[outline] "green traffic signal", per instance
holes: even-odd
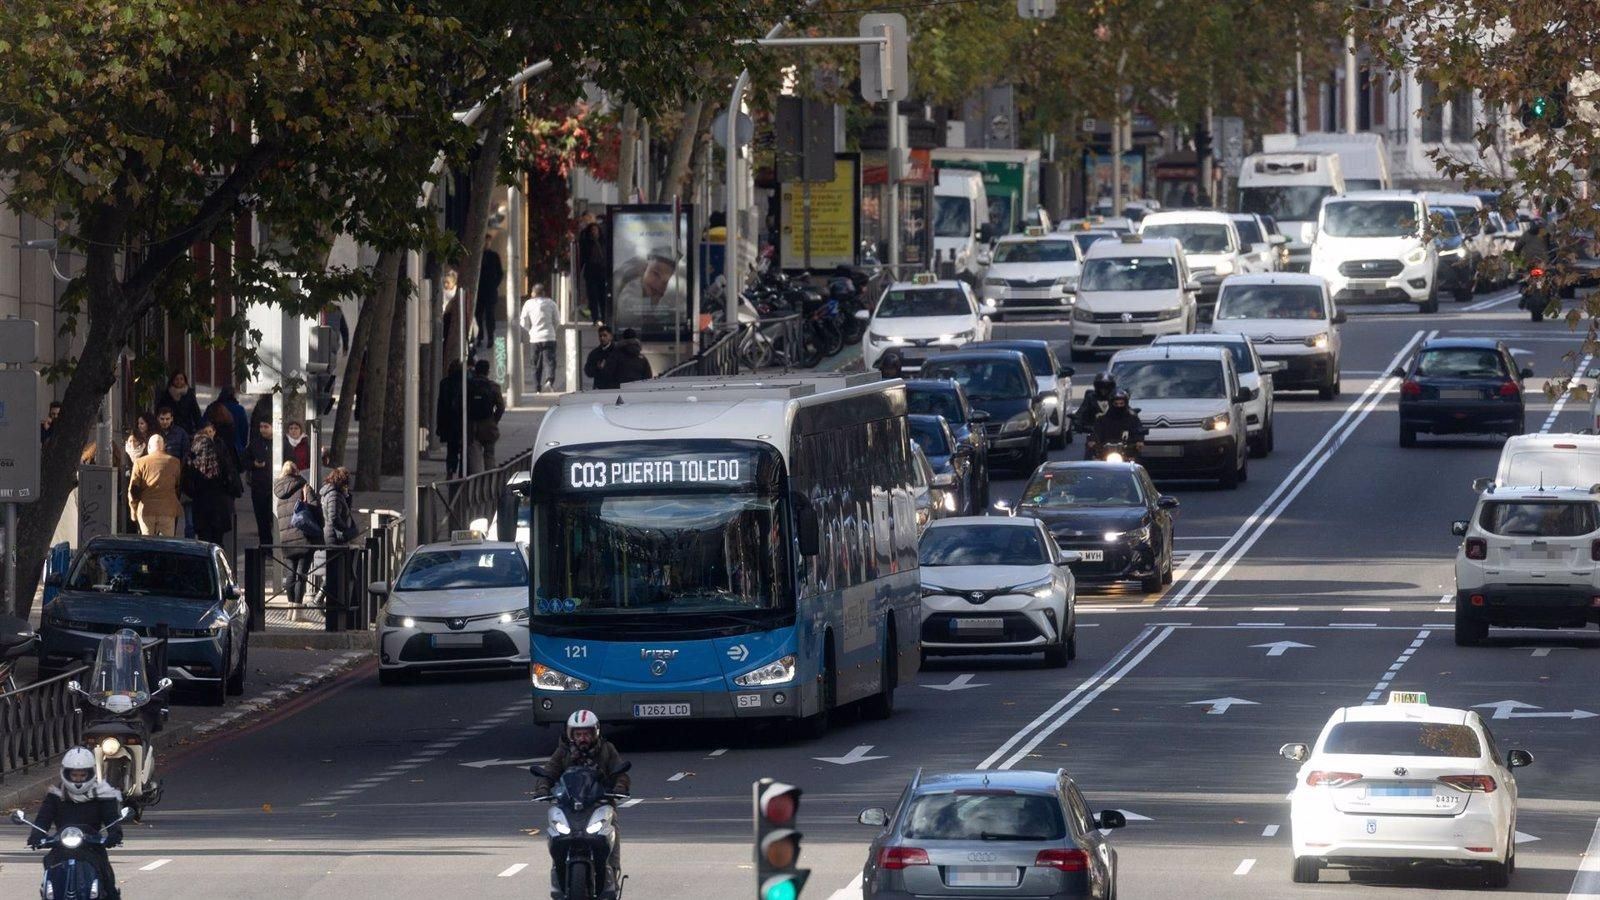
[[[1549,98],[1541,96],[1533,99],[1530,104],[1530,111],[1534,117],[1540,119],[1544,118],[1549,109]]]
[[[807,872],[799,875],[779,875],[769,878],[762,884],[761,893],[761,900],[797,900],[799,893],[805,882]]]

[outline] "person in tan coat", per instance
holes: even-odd
[[[146,442],[146,453],[134,463],[129,482],[128,495],[130,510],[143,535],[176,536],[183,516],[183,510],[179,495],[182,467],[181,461],[166,452],[164,439],[159,435],[151,435]]]

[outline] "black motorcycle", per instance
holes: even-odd
[[[33,653],[39,637],[26,620],[7,615],[0,615],[0,689],[7,692],[16,690],[15,670],[18,660]]]
[[[555,781],[551,794],[533,799],[552,803],[548,815],[548,839],[552,862],[552,896],[564,900],[621,900],[624,877],[619,870],[613,891],[606,891],[606,869],[617,846],[615,802],[627,799],[627,795],[611,793],[608,789],[614,779],[631,768],[631,763],[626,763],[606,777],[595,767],[576,766],[566,769],[557,780],[537,766],[530,767],[533,775]]]
[[[28,820],[21,810],[13,811],[11,818],[14,823],[27,826],[45,836],[36,848],[47,852],[58,847],[65,851],[56,863],[46,868],[40,890],[41,900],[92,900],[101,896],[99,885],[101,874],[93,857],[81,852],[86,846],[104,846],[107,840],[105,832],[112,824],[119,824],[132,814],[132,809],[123,807],[119,819],[91,835],[78,827],[70,826],[51,834]]]

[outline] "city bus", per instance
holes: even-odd
[[[870,375],[663,378],[563,396],[542,422],[531,466],[529,497],[531,680],[535,722],[560,724],[576,709],[592,709],[606,722],[677,720],[789,720],[806,733],[821,734],[835,708],[858,701],[870,717],[891,715],[895,690],[919,668],[920,588],[913,470],[903,382]]]

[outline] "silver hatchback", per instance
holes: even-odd
[[[1043,900],[1086,898],[1110,900],[1116,896],[1116,852],[1100,831],[1125,827],[1125,817],[1114,809],[1092,814],[1080,790],[1065,771],[982,771],[925,775],[919,770],[892,813],[878,807],[861,812],[859,822],[882,829],[871,845],[863,876],[865,900],[1024,898]]]

